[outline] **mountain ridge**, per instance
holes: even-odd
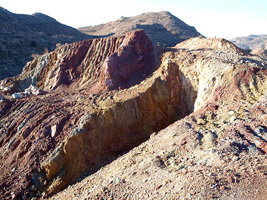
[[[123,17],[116,21],[105,24],[94,26],[94,30],[96,27],[105,28],[107,26],[110,31],[116,31],[114,32],[106,32],[100,31],[97,35],[93,30],[94,34],[88,33],[88,28],[75,29],[69,26],[61,24],[56,20],[47,15],[40,13],[35,13],[31,15],[13,13],[1,7],[0,12],[0,29],[1,33],[0,44],[0,65],[2,66],[0,69],[0,80],[12,76],[18,75],[21,71],[26,62],[31,60],[33,56],[42,54],[46,51],[54,50],[57,43],[69,43],[89,39],[110,36],[121,36],[131,31],[144,29],[152,41],[157,46],[173,46],[182,41],[200,35],[195,29],[195,28],[186,24],[181,20],[177,18],[170,13],[165,11],[154,13],[144,13],[140,15],[132,17]],[[125,22],[129,23],[121,26],[120,22]],[[114,25],[115,29],[110,29],[110,24]]]
[[[79,28],[80,31],[91,35],[106,36],[112,36],[110,35],[118,36],[126,34],[127,32],[142,29],[144,29],[149,36],[153,43],[159,46],[166,46],[164,47],[174,46],[178,43],[192,37],[196,37],[202,34],[198,33],[194,27],[188,25],[178,18],[173,15],[167,11],[162,11],[160,12],[149,12],[141,14],[136,16],[128,17],[121,17],[120,19],[103,24],[92,26]]]
[[[258,56],[252,55],[224,39],[198,37],[189,39],[175,46],[155,51],[153,44],[143,30],[129,32],[125,36],[100,38],[58,46],[55,51],[43,55],[31,61],[19,76],[0,81],[1,100],[0,105],[0,187],[5,189],[0,191],[0,198],[29,198],[76,199],[87,198],[92,199],[107,198],[156,199],[180,197],[212,198],[235,194],[241,189],[244,194],[243,198],[249,199],[260,184],[266,184],[267,122],[266,90],[267,62]],[[85,178],[81,184],[72,185],[80,178]],[[243,189],[247,184],[253,191]],[[260,190],[262,198],[267,195]]]
[[[32,15],[20,14],[16,14],[9,11],[1,7],[0,12],[0,67],[0,80],[9,77],[17,75],[21,72],[23,67],[26,63],[26,62],[31,60],[33,55],[39,54],[40,55],[46,51],[50,51],[55,49],[57,43],[64,43],[62,44],[93,38],[92,36],[86,35],[81,33],[77,30],[69,26],[64,25],[60,23],[56,20],[44,14],[36,13]]]

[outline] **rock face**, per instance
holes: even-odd
[[[116,21],[111,22],[95,26],[84,27],[79,29],[82,32],[90,35],[106,37],[112,35],[116,36],[120,36],[125,34],[130,31],[144,29],[149,36],[153,43],[159,46],[166,46],[164,47],[175,46],[179,42],[186,40],[190,38],[199,36],[200,35],[194,27],[188,25],[170,13],[165,11],[160,12],[151,12],[132,17],[122,17]]]
[[[266,90],[267,63],[261,57],[253,56],[238,48],[228,41],[221,39],[194,38],[179,44],[173,48],[162,49],[161,54],[157,54],[144,31],[135,31],[120,37],[112,37],[85,41],[59,47],[55,51],[36,59],[27,65],[20,76],[4,80],[0,83],[2,88],[8,88],[11,93],[23,91],[31,85],[48,92],[47,94],[25,96],[20,99],[12,99],[9,95],[5,95],[5,100],[0,102],[0,168],[1,198],[23,198],[53,194],[73,183],[84,174],[92,174],[87,178],[53,197],[60,199],[102,198],[171,199],[180,196],[186,198],[192,197],[203,198],[223,197],[245,187],[246,176],[255,178],[248,181],[248,185],[255,187],[254,181],[260,184],[266,184],[265,172],[267,168],[266,157]],[[110,162],[110,164],[96,172],[99,168]],[[128,153],[126,152],[141,144],[141,145]],[[116,159],[121,153],[126,155]],[[266,193],[261,193],[261,197],[266,197]]]
[[[267,184],[266,177],[267,173],[266,152],[267,137],[266,116],[267,109],[266,104],[266,81],[267,69],[263,66],[267,63],[259,57],[252,56],[238,48],[228,41],[221,39],[214,39],[194,38],[177,45],[175,48],[169,49],[161,57],[161,66],[155,74],[160,72],[164,67],[169,67],[178,72],[179,84],[182,88],[182,97],[195,112],[176,122],[159,132],[152,134],[149,140],[117,159],[94,174],[85,178],[80,182],[50,198],[53,199],[71,198],[76,199],[86,198],[93,199],[101,198],[128,199],[175,199],[179,197],[183,199],[210,199],[214,198],[227,199],[265,199],[267,195],[265,188]]]
[[[31,85],[35,85],[40,89],[47,91],[55,90],[59,87],[68,87],[76,90],[85,88],[93,93],[97,93],[101,91],[107,91],[112,89],[127,88],[140,82],[154,70],[156,60],[156,56],[153,45],[143,30],[139,31],[131,32],[124,36],[90,40],[64,45],[59,47],[54,51],[37,58],[30,62],[25,66],[21,75],[2,81],[2,85],[11,88],[12,91],[23,91]]]
[[[49,194],[62,189],[68,184],[73,183],[84,171],[92,171],[122,152],[129,150],[147,139],[150,134],[163,128],[174,121],[183,117],[190,112],[187,108],[183,99],[179,97],[181,89],[175,86],[179,79],[172,67],[166,67],[153,76],[149,73],[156,67],[155,52],[152,44],[144,31],[137,31],[118,38],[110,38],[91,40],[64,46],[45,56],[46,61],[41,57],[25,67],[23,73],[18,77],[2,81],[2,88],[8,88],[12,91],[27,89],[30,84],[50,92],[45,96],[28,96],[21,99],[5,101],[2,105],[1,122],[1,160],[6,160],[5,164],[1,163],[3,187],[12,189],[19,193],[18,189],[11,183],[20,176],[20,181],[26,184],[21,187],[29,196],[29,185],[33,184],[40,189],[45,189]],[[60,78],[69,69],[74,75],[72,81]],[[149,74],[151,76],[147,84],[141,83]],[[128,89],[131,85],[139,82],[140,86]],[[6,172],[15,168],[16,170],[13,175]],[[55,57],[64,50],[65,54],[61,57]],[[52,72],[55,78],[47,80]],[[127,89],[117,91],[118,87]],[[112,84],[106,84],[108,78]],[[8,189],[2,192],[11,193]],[[25,173],[15,173],[21,170]],[[99,53],[99,57],[94,56]],[[80,74],[76,75],[80,69]],[[13,176],[13,180],[9,176]]]
[[[40,13],[36,13],[32,15],[28,15],[16,14],[12,13],[1,7],[0,8],[0,31],[1,35],[0,40],[0,80],[9,77],[17,75],[21,73],[22,69],[26,62],[32,60],[32,55],[43,54],[47,48],[48,52],[55,49],[57,43],[69,43],[83,40],[87,39],[92,38],[92,36],[86,35],[71,27],[61,24],[54,19],[50,17]]]

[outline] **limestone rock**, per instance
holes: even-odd
[[[58,125],[53,125],[51,128],[51,137],[55,137],[56,136],[57,126]]]

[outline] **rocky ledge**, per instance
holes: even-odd
[[[267,147],[266,106],[266,91],[267,62],[259,57],[251,55],[238,48],[228,41],[221,39],[194,38],[179,44],[173,48],[166,48],[159,53],[155,49],[144,31],[137,31],[118,38],[114,37],[86,41],[62,46],[50,53],[36,59],[25,66],[22,74],[17,77],[7,79],[1,82],[3,97],[1,101],[0,126],[0,168],[1,198],[12,198],[44,197],[57,193],[52,199],[111,198],[119,199],[170,198],[227,198],[232,195],[242,195],[238,192],[243,190],[248,200],[252,193],[245,193],[247,187],[251,187],[254,195],[257,185],[266,184],[267,165],[266,160]],[[33,86],[48,93],[36,95],[24,95],[20,98],[12,98],[8,93],[20,93]],[[266,193],[258,187],[256,194],[260,197],[266,197]],[[83,181],[56,193],[83,177]]]

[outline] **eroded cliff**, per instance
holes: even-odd
[[[4,187],[14,189],[9,175],[25,184],[21,189],[29,192],[29,185],[34,184],[38,190],[44,189],[49,193],[53,193],[72,183],[84,172],[93,171],[122,152],[127,151],[149,138],[150,134],[161,129],[190,113],[181,94],[183,90],[179,82],[179,73],[174,65],[163,65],[154,74],[150,74],[156,69],[156,57],[154,47],[143,31],[129,33],[125,37],[90,40],[61,47],[55,51],[37,59],[27,65],[21,75],[12,79],[7,79],[2,82],[2,88],[9,88],[10,92],[23,90],[33,84],[49,93],[42,96],[28,96],[24,93],[18,93],[24,98],[13,100],[8,98],[2,102],[1,141],[1,159],[6,161],[2,163]],[[69,68],[72,73],[72,81],[66,80]],[[12,169],[16,169],[13,174],[6,173]],[[130,86],[139,82],[138,86],[130,87]],[[23,174],[19,173],[19,169],[25,171]],[[102,48],[102,54],[98,53]],[[80,69],[80,75],[76,75]],[[89,47],[95,46],[93,50]]]
[[[73,183],[84,173],[93,173],[101,167],[111,161],[124,152],[129,150],[147,140],[152,133],[158,132],[172,123],[187,116],[184,120],[177,122],[180,131],[172,130],[179,136],[176,143],[171,145],[171,149],[175,148],[195,152],[195,148],[211,149],[220,142],[216,139],[228,134],[227,123],[232,123],[239,117],[246,120],[243,110],[259,101],[266,93],[266,61],[258,57],[247,54],[226,40],[218,39],[194,38],[179,44],[175,47],[163,50],[162,54],[157,55],[153,45],[143,31],[137,31],[118,38],[113,37],[86,41],[63,46],[51,53],[37,59],[27,65],[21,75],[13,79],[7,79],[1,82],[4,94],[27,89],[32,84],[49,93],[37,96],[33,95],[28,96],[21,93],[22,99],[11,99],[9,95],[4,95],[5,100],[1,101],[0,125],[1,136],[0,140],[1,152],[1,187],[6,189],[1,191],[1,196],[10,197],[37,196],[54,193]],[[258,142],[253,142],[255,138],[247,131],[242,134],[261,151],[266,154],[265,139],[261,137],[256,138]],[[163,147],[167,151],[170,133],[164,137],[159,139],[155,148],[151,149],[152,155]],[[225,114],[232,108],[235,118]],[[159,164],[166,160],[164,156],[160,155]],[[94,193],[89,193],[90,198],[97,198]],[[118,198],[126,196],[120,192]],[[157,66],[157,56],[161,60]],[[187,156],[178,154],[182,158]],[[161,141],[164,146],[160,147]]]
[[[128,33],[124,36],[118,37],[111,37],[100,39],[87,40],[75,43],[63,45],[59,47],[54,51],[39,57],[30,62],[24,67],[23,71],[19,76],[2,81],[2,85],[9,88],[14,92],[19,91],[23,91],[31,85],[35,86],[46,91],[54,90],[60,86],[75,90],[80,89],[91,89],[92,94],[101,91],[107,91],[111,89],[127,88],[141,81],[153,71],[156,63],[156,56],[153,45],[146,34],[142,30]]]
[[[186,105],[193,113],[176,122],[159,132],[153,133],[148,140],[90,176],[86,177],[80,182],[55,195],[51,199],[71,198],[75,199],[86,198],[93,199],[98,198],[109,199],[200,199],[265,199],[267,195],[265,188],[267,184],[266,177],[267,130],[266,83],[267,70],[265,61],[256,56],[252,56],[235,47],[232,43],[221,39],[194,38],[178,45],[174,48],[168,49],[162,56],[162,64],[160,70],[167,66],[171,66],[178,71],[179,82],[182,86],[182,94]]]

